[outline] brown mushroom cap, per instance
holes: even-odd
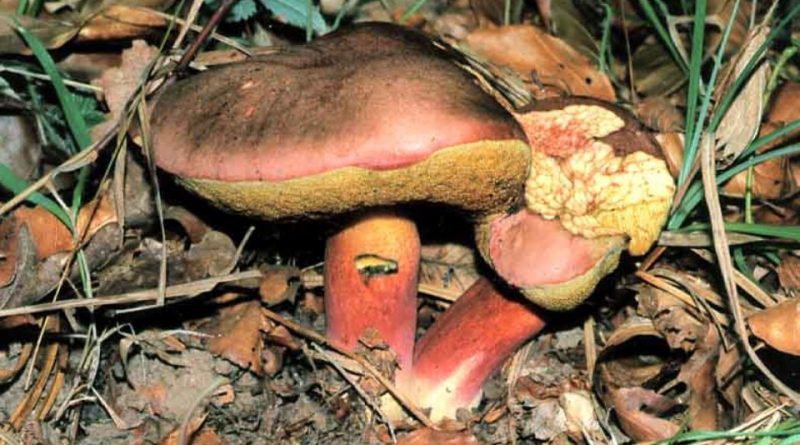
[[[446,59],[445,54],[421,34],[390,24],[364,24],[302,46],[215,69],[176,83],[160,96],[152,115],[152,139],[157,165],[178,176],[190,188],[219,205],[241,213],[273,219],[322,216],[360,208],[420,201],[449,204],[468,210],[501,210],[519,202],[531,155],[522,130],[509,114],[475,84],[473,79]]]

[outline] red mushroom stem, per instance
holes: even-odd
[[[545,311],[518,297],[510,295],[485,278],[480,278],[442,315],[417,343],[412,370],[398,373],[397,380],[398,386],[409,393],[421,406],[432,409],[430,415],[433,420],[444,418],[455,418],[457,409],[473,407],[479,402],[484,381],[501,366],[518,347],[540,331],[545,325]]]
[[[334,343],[352,350],[369,327],[375,329],[382,339],[393,351],[401,368],[408,368],[411,364],[416,326],[417,281],[420,258],[420,239],[414,222],[404,217],[389,212],[366,215],[328,239],[325,257],[325,298],[328,339]]]

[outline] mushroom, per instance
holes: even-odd
[[[475,80],[447,59],[447,54],[419,32],[388,24],[362,24],[307,44],[213,69],[173,84],[160,94],[152,112],[151,139],[157,166],[174,175],[187,188],[229,212],[267,220],[336,219],[342,227],[328,239],[325,256],[325,297],[328,339],[351,350],[368,328],[373,328],[394,352],[402,369],[410,367],[416,323],[416,288],[420,240],[413,220],[408,216],[409,204],[429,203],[457,208],[484,223],[521,204],[531,156],[523,131],[513,117],[477,86]]]
[[[526,185],[526,209],[490,221],[477,233],[484,257],[504,280],[520,290],[522,294],[500,287],[484,277],[466,291],[428,330],[417,343],[412,366],[397,373],[398,388],[409,394],[421,407],[431,408],[430,419],[454,418],[458,409],[474,407],[480,400],[482,384],[520,345],[544,328],[548,310],[569,310],[589,296],[598,281],[614,269],[624,248],[636,256],[645,253],[656,239],[666,218],[674,190],[674,184],[656,142],[627,112],[609,104],[591,99],[572,98],[536,102],[517,115],[528,137],[532,152],[532,170]]]

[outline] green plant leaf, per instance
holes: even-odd
[[[329,32],[330,28],[321,13],[318,6],[315,5],[309,8],[307,0],[260,0],[264,7],[270,10],[276,17],[280,21],[305,30],[309,24],[316,35],[323,35]]]
[[[253,17],[257,11],[257,6],[254,0],[239,0],[234,4],[229,13],[227,20],[231,22],[240,22],[245,21]]]

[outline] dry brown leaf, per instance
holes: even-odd
[[[718,401],[715,374],[715,370],[720,351],[720,341],[716,330],[712,328],[707,330],[706,336],[701,341],[690,358],[682,367],[677,379],[685,383],[690,391],[688,416],[690,429],[694,431],[701,430],[715,430],[719,428],[718,409],[717,410]]]
[[[684,116],[670,100],[662,97],[648,97],[639,102],[636,106],[635,113],[642,122],[649,127],[662,132],[681,132],[684,128]]]
[[[753,196],[771,199],[775,199],[783,197],[796,190],[788,161],[785,156],[767,161],[755,166],[753,170],[752,189]],[[800,107],[796,106],[800,98],[800,84],[793,82],[786,82],[777,90],[772,99],[766,121],[762,126],[759,136],[764,136],[777,130],[789,123],[800,118]],[[742,172],[730,180],[724,187],[725,193],[736,196],[743,196],[746,190],[747,172]],[[758,153],[760,154],[781,146],[800,135],[800,129],[791,132],[759,148]]]
[[[204,221],[192,212],[181,206],[169,206],[164,212],[164,219],[176,221],[182,227],[192,244],[200,243],[204,236],[212,229]]]
[[[800,298],[794,298],[778,304],[750,316],[748,321],[753,334],[775,349],[789,354],[800,355]]]
[[[720,83],[716,95],[722,97],[730,88],[731,84],[742,72],[748,64],[754,62],[759,64],[738,94],[720,122],[716,132],[718,153],[717,158],[720,165],[727,166],[737,158],[758,133],[763,111],[762,100],[769,73],[769,64],[759,60],[754,61],[758,49],[765,40],[769,32],[769,28],[761,25],[754,33],[740,52],[732,71],[729,82]]]
[[[168,21],[163,17],[150,10],[118,4],[112,4],[99,13],[95,14],[79,31],[77,39],[82,42],[88,41],[93,42],[115,40],[126,40],[145,37],[152,34],[157,30],[168,26]]]
[[[228,444],[215,431],[208,427],[201,427],[208,415],[204,414],[192,418],[183,432],[186,435],[184,444],[189,445],[224,445]],[[181,428],[180,426],[171,432],[161,441],[161,445],[184,445],[180,443],[181,435]]]
[[[704,320],[699,319],[696,311],[671,294],[651,286],[644,286],[638,295],[639,307],[639,312],[651,319],[654,326],[667,342],[671,349],[681,349],[687,352],[693,351],[697,344],[705,335],[708,325]]]
[[[49,211],[41,207],[20,207],[12,213],[12,215],[0,224],[0,239],[10,239],[16,236],[22,226],[26,226],[36,247],[36,251],[38,259],[44,259],[56,254],[67,252],[75,247],[75,242],[72,235],[67,227]],[[77,220],[76,233],[87,240],[105,226],[117,223],[116,209],[110,194],[104,194],[98,199],[89,202],[79,211]],[[0,276],[0,284],[4,277]]]
[[[742,403],[741,391],[744,384],[744,376],[741,369],[743,363],[742,359],[742,351],[738,348],[731,348],[727,350],[723,347],[720,352],[720,356],[715,369],[716,384],[725,400],[733,409],[731,411],[734,423],[740,421],[737,415],[740,411],[740,407]]]
[[[684,146],[684,136],[683,132],[669,132],[657,134],[655,136],[662,149],[665,159],[671,175],[676,179],[678,176],[683,162]]]
[[[419,278],[419,284],[428,291],[440,295],[460,295],[468,289],[479,277],[479,273],[476,268],[473,250],[465,246],[451,243],[447,244],[423,245],[421,251],[421,260]]]
[[[653,391],[642,388],[621,388],[611,390],[611,399],[618,418],[623,429],[630,437],[637,441],[653,441],[666,439],[676,434],[681,428],[677,425],[656,416],[670,410],[676,405],[672,400]]]
[[[397,445],[478,445],[482,443],[468,431],[441,431],[428,428],[421,428],[397,440]]]
[[[787,169],[787,161],[785,157],[780,157],[763,162],[753,167],[752,180],[750,189],[753,196],[768,199],[777,199],[783,196],[785,191],[788,190],[787,183],[789,179]],[[748,171],[743,171],[732,178],[724,185],[723,190],[726,194],[734,196],[744,196],[747,190],[747,185]],[[762,128],[767,129],[766,133],[770,132],[774,125],[770,124],[765,124]],[[772,147],[765,147],[757,151],[761,153]]]
[[[614,91],[608,78],[591,66],[588,60],[563,41],[548,34],[532,26],[516,25],[490,29],[480,29],[467,36],[465,43],[476,52],[495,64],[509,67],[518,73],[536,98],[551,97],[563,93],[579,96],[589,96],[613,102],[616,98]]]
[[[152,61],[158,54],[158,49],[149,45],[144,40],[134,40],[130,49],[123,50],[121,64],[117,67],[106,70],[99,79],[93,80],[92,84],[102,88],[106,104],[110,111],[107,117],[106,123],[97,126],[92,129],[93,138],[97,139],[102,136],[123,111],[127,102],[135,92]]]
[[[289,266],[268,266],[261,269],[263,277],[259,286],[259,293],[262,302],[268,306],[273,306],[287,301],[294,303],[295,297],[301,285],[299,268]]]
[[[767,121],[778,124],[786,124],[794,121],[800,118],[800,109],[797,105],[800,100],[800,83],[793,81],[787,81],[780,86],[773,96],[770,106],[770,110],[767,117]],[[791,133],[794,136],[800,134],[800,128]]]
[[[781,287],[790,295],[796,295],[800,296],[800,257],[788,254],[783,257],[781,263],[778,267],[778,276]]]
[[[22,27],[39,39],[46,48],[50,49],[59,48],[74,38],[79,29],[77,24],[63,18],[59,19],[36,18],[25,15],[14,16],[19,22]],[[9,54],[31,54],[30,50],[23,40],[19,36],[15,28],[10,20],[0,20],[0,53]]]
[[[637,92],[644,97],[660,97],[667,96],[679,89],[685,82],[685,75],[659,39],[651,36],[644,41],[635,51],[631,60],[633,84]]]
[[[258,375],[264,375],[262,356],[265,347],[261,332],[268,332],[271,328],[271,324],[267,318],[262,315],[259,301],[248,301],[223,308],[215,318],[212,327],[208,328],[208,333],[214,336],[207,341],[209,351],[226,359],[240,367],[251,371]]]
[[[41,166],[42,156],[42,148],[38,138],[35,123],[32,117],[24,114],[17,114],[12,110],[3,110],[0,116],[0,140],[3,144],[0,150],[0,162],[13,171],[17,176],[29,180],[38,175]]]

